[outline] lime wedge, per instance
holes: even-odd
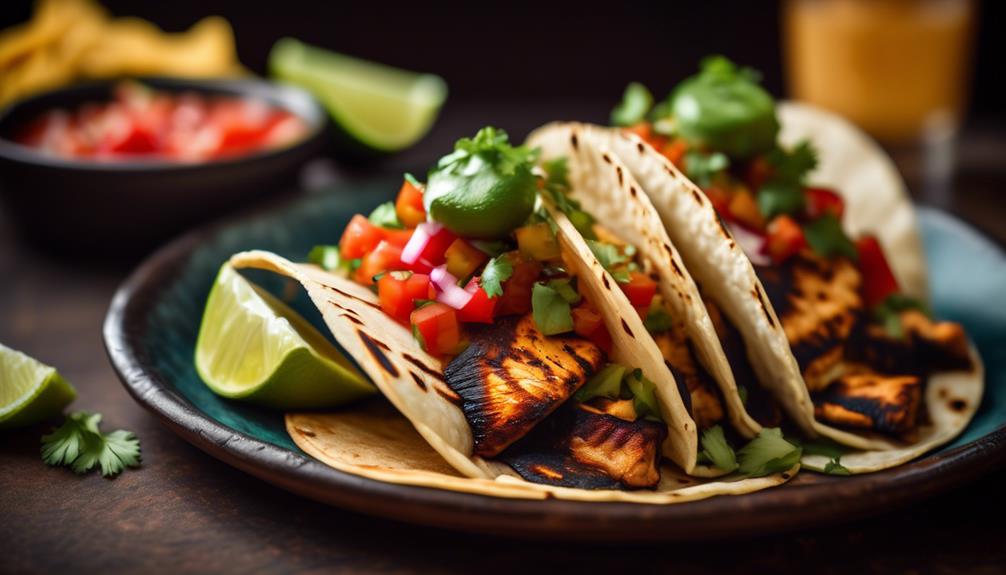
[[[0,344],[0,428],[10,428],[24,426],[40,422],[57,416],[76,396],[76,391],[54,368],[46,365],[22,353]]]
[[[447,86],[443,79],[436,75],[415,73],[351,57],[304,44],[292,38],[283,38],[274,45],[269,56],[269,68],[274,78],[298,85],[312,92],[326,107],[342,135],[370,150],[380,152],[394,152],[411,146],[429,131],[447,95]]]
[[[226,263],[221,269],[208,297],[196,345],[195,358],[196,369],[209,388],[221,396],[284,409],[333,407],[375,393],[375,388],[322,334],[296,312],[264,290],[252,284]]]

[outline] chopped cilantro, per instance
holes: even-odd
[[[917,310],[928,316],[932,315],[926,305],[918,300],[902,294],[891,294],[873,309],[874,318],[883,325],[888,336],[895,339],[900,339],[904,337],[904,331],[901,320],[901,312],[912,309]]]
[[[623,380],[632,395],[634,408],[638,417],[662,420],[658,402],[655,391],[655,384],[644,376],[641,369],[637,368]]]
[[[824,257],[844,256],[852,260],[858,260],[858,252],[854,244],[845,233],[838,218],[833,213],[828,213],[804,225],[804,234],[808,244],[818,254]]]
[[[308,255],[308,261],[318,266],[327,271],[333,271],[342,268],[348,267],[349,262],[343,260],[340,253],[339,246],[335,245],[317,245],[312,248]]]
[[[654,334],[667,331],[673,327],[673,319],[659,299],[655,297],[643,323],[649,333]]]
[[[733,449],[726,440],[722,427],[717,425],[704,431],[701,438],[702,454],[717,468],[727,472],[737,469],[738,465],[735,453]]]
[[[829,461],[824,468],[824,473],[832,475],[847,476],[852,474],[848,469],[841,465],[838,458]]]
[[[478,282],[488,297],[493,298],[503,294],[502,283],[511,277],[513,273],[513,266],[507,254],[505,253],[495,257],[487,263]]]
[[[550,280],[547,282],[547,286],[553,289],[570,304],[575,304],[579,302],[581,297],[577,290],[572,284],[572,278],[559,278]]]
[[[768,154],[766,159],[773,169],[773,180],[787,182],[799,185],[803,184],[807,176],[818,164],[817,153],[808,140],[802,140],[789,151],[778,147]]]
[[[532,311],[534,320],[537,327],[544,335],[554,335],[568,332],[573,330],[573,321],[571,313],[570,303],[556,290],[539,282],[534,285],[532,293]]]
[[[757,199],[759,210],[766,220],[770,220],[779,214],[796,214],[804,209],[806,201],[802,188],[798,185],[789,182],[772,180],[766,183],[758,190]]]
[[[629,258],[620,252],[618,247],[610,244],[588,239],[587,244],[598,261],[614,278],[617,282],[624,283],[629,281],[629,274],[623,265],[628,262]]]

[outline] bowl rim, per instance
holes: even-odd
[[[853,520],[896,508],[960,485],[1006,461],[1006,422],[976,440],[945,452],[926,456],[890,470],[844,478],[816,476],[811,483],[784,486],[741,496],[724,496],[665,506],[635,503],[508,499],[415,486],[386,483],[336,470],[306,455],[269,443],[219,423],[177,392],[163,376],[150,368],[139,337],[147,327],[148,312],[183,270],[194,250],[228,227],[252,220],[255,214],[245,213],[185,234],[148,257],[117,289],[102,327],[106,351],[113,367],[130,396],[177,434],[206,453],[267,482],[319,502],[408,523],[531,539],[611,541],[705,540],[723,537],[757,536]],[[980,230],[942,211],[922,208],[975,231],[1002,250],[1002,244]]]
[[[97,80],[89,80],[46,91],[15,101],[0,110],[0,130],[10,124],[20,121],[19,115],[30,112],[37,114],[43,109],[69,105],[54,103],[68,97],[75,100],[70,106],[76,106],[91,100],[93,93],[110,89],[123,81],[132,81],[170,92],[194,91],[203,94],[229,95],[246,98],[250,96],[258,97],[295,115],[307,124],[309,131],[299,139],[279,147],[256,150],[250,153],[208,161],[190,162],[153,160],[98,161],[63,157],[44,153],[32,147],[17,143],[0,133],[0,160],[50,169],[94,173],[180,173],[237,166],[263,160],[311,144],[322,137],[329,127],[329,115],[323,106],[308,90],[292,84],[255,77],[215,78],[194,78],[143,75]]]

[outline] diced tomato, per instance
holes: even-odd
[[[580,336],[588,338],[594,334],[603,324],[601,316],[597,311],[586,305],[581,305],[571,310],[574,327],[574,332]]]
[[[484,252],[476,248],[462,238],[457,238],[445,252],[445,259],[448,272],[460,280],[467,278],[473,274],[478,268],[483,263],[488,259],[488,255]]]
[[[805,189],[804,192],[806,199],[806,210],[807,216],[811,219],[816,219],[826,214],[830,213],[841,219],[844,212],[844,202],[840,195],[831,189],[823,188],[810,187]]]
[[[401,188],[395,203],[396,212],[401,223],[408,228],[413,228],[426,219],[426,214],[423,202],[423,191],[415,186],[406,179]]]
[[[742,186],[735,191],[729,201],[728,210],[732,220],[740,224],[753,231],[764,232],[765,222],[754,196],[746,187]]]
[[[349,260],[363,257],[376,248],[385,235],[381,228],[374,225],[363,215],[357,214],[351,220],[345,229],[339,243],[341,255]]]
[[[726,191],[718,187],[712,186],[703,190],[703,191],[710,201],[714,208],[721,218],[727,219],[731,219],[730,207],[730,196]]]
[[[759,190],[763,184],[771,178],[774,170],[772,166],[764,156],[759,156],[750,161],[747,167],[745,180],[750,189],[755,190]]]
[[[687,143],[681,138],[677,138],[664,145],[660,148],[658,148],[662,155],[675,165],[680,167],[684,156],[687,151]]]
[[[509,252],[508,257],[513,267],[513,273],[509,279],[503,283],[503,292],[498,298],[495,310],[497,316],[511,315],[516,314],[521,315],[527,313],[531,310],[531,296],[533,285],[538,278],[542,270],[542,266],[539,262],[525,258],[517,252]]]
[[[366,285],[372,285],[374,276],[383,272],[399,270],[406,270],[407,266],[401,262],[402,249],[382,239],[376,247],[362,258],[361,265],[356,271],[354,277],[357,282]]]
[[[385,240],[392,244],[403,248],[408,242],[412,235],[414,230],[408,229],[398,230],[400,229],[393,229],[381,228]]]
[[[863,277],[863,292],[864,302],[868,307],[872,307],[880,303],[889,296],[899,291],[898,283],[891,270],[878,240],[873,236],[863,236],[856,241],[858,256],[859,267]]]
[[[465,289],[473,294],[471,300],[457,313],[459,321],[473,323],[493,323],[494,313],[498,298],[489,298],[483,288],[478,285],[478,278],[473,278]]]
[[[766,240],[765,250],[775,264],[781,263],[797,253],[807,245],[803,231],[797,222],[787,215],[780,215],[773,219],[769,225]]]
[[[460,328],[455,310],[442,303],[431,303],[411,312],[410,323],[420,338],[424,349],[430,354],[441,356],[453,353],[458,349],[460,342]]]
[[[123,119],[127,126],[122,131],[109,137],[99,145],[98,153],[119,155],[132,154],[149,154],[158,151],[160,147],[159,139],[154,131],[145,125],[129,119]]]
[[[447,250],[458,237],[444,226],[432,236],[420,254],[420,259],[424,259],[435,267],[445,263],[445,254]]]
[[[435,299],[435,291],[427,274],[412,274],[404,279],[397,278],[395,273],[386,273],[377,282],[379,302],[384,312],[402,322],[408,321],[413,310],[415,300]]]
[[[648,309],[657,289],[657,283],[650,277],[640,272],[630,272],[629,277],[629,282],[619,284],[633,306],[638,308],[643,307]]]
[[[602,324],[592,335],[586,338],[607,353],[611,353],[613,346],[612,339],[606,327]]]

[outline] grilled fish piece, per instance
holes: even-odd
[[[916,426],[920,403],[922,387],[920,377],[912,375],[882,375],[860,365],[860,371],[842,376],[823,391],[812,395],[815,408],[815,416],[818,420],[846,428],[865,429],[896,435],[908,433]]]
[[[963,327],[953,322],[936,322],[917,310],[907,310],[899,313],[904,337],[892,338],[881,325],[867,324],[862,331],[863,335],[849,352],[853,359],[867,364],[879,371],[886,373],[909,373],[923,375],[940,370],[969,370],[973,368],[969,352],[969,344]]]
[[[444,372],[446,384],[462,398],[462,410],[473,434],[475,455],[493,457],[527,433],[565,401],[596,372],[605,360],[604,352],[592,343],[576,337],[545,336],[536,328],[533,317],[529,314],[522,317],[504,318],[492,325],[473,327],[466,334],[472,343],[449,363]]]
[[[534,429],[531,433],[500,454],[497,459],[504,461],[526,480],[539,483],[588,489],[641,488],[655,486],[659,480],[659,448],[666,436],[666,427],[659,422],[642,419],[629,421],[587,405],[570,403],[564,406]],[[618,412],[624,411],[619,401],[605,403],[602,407]]]
[[[687,388],[691,415],[700,429],[705,429],[714,425],[724,419],[724,408],[714,381],[697,359],[690,341],[681,329],[672,329],[653,335],[665,361],[671,370],[677,382]]]
[[[571,457],[584,465],[600,469],[608,476],[627,486],[637,488],[654,486],[660,480],[657,466],[659,449],[667,432],[666,427],[659,422],[642,419],[630,422],[594,409],[587,405],[581,404],[576,407],[575,423],[569,445]]]
[[[824,258],[805,250],[778,266],[757,266],[756,270],[772,305],[776,311],[801,369],[808,388],[812,392],[824,390],[839,374],[840,365],[845,355],[845,344],[863,313],[864,307],[860,294],[861,276],[853,263],[844,258]]]

